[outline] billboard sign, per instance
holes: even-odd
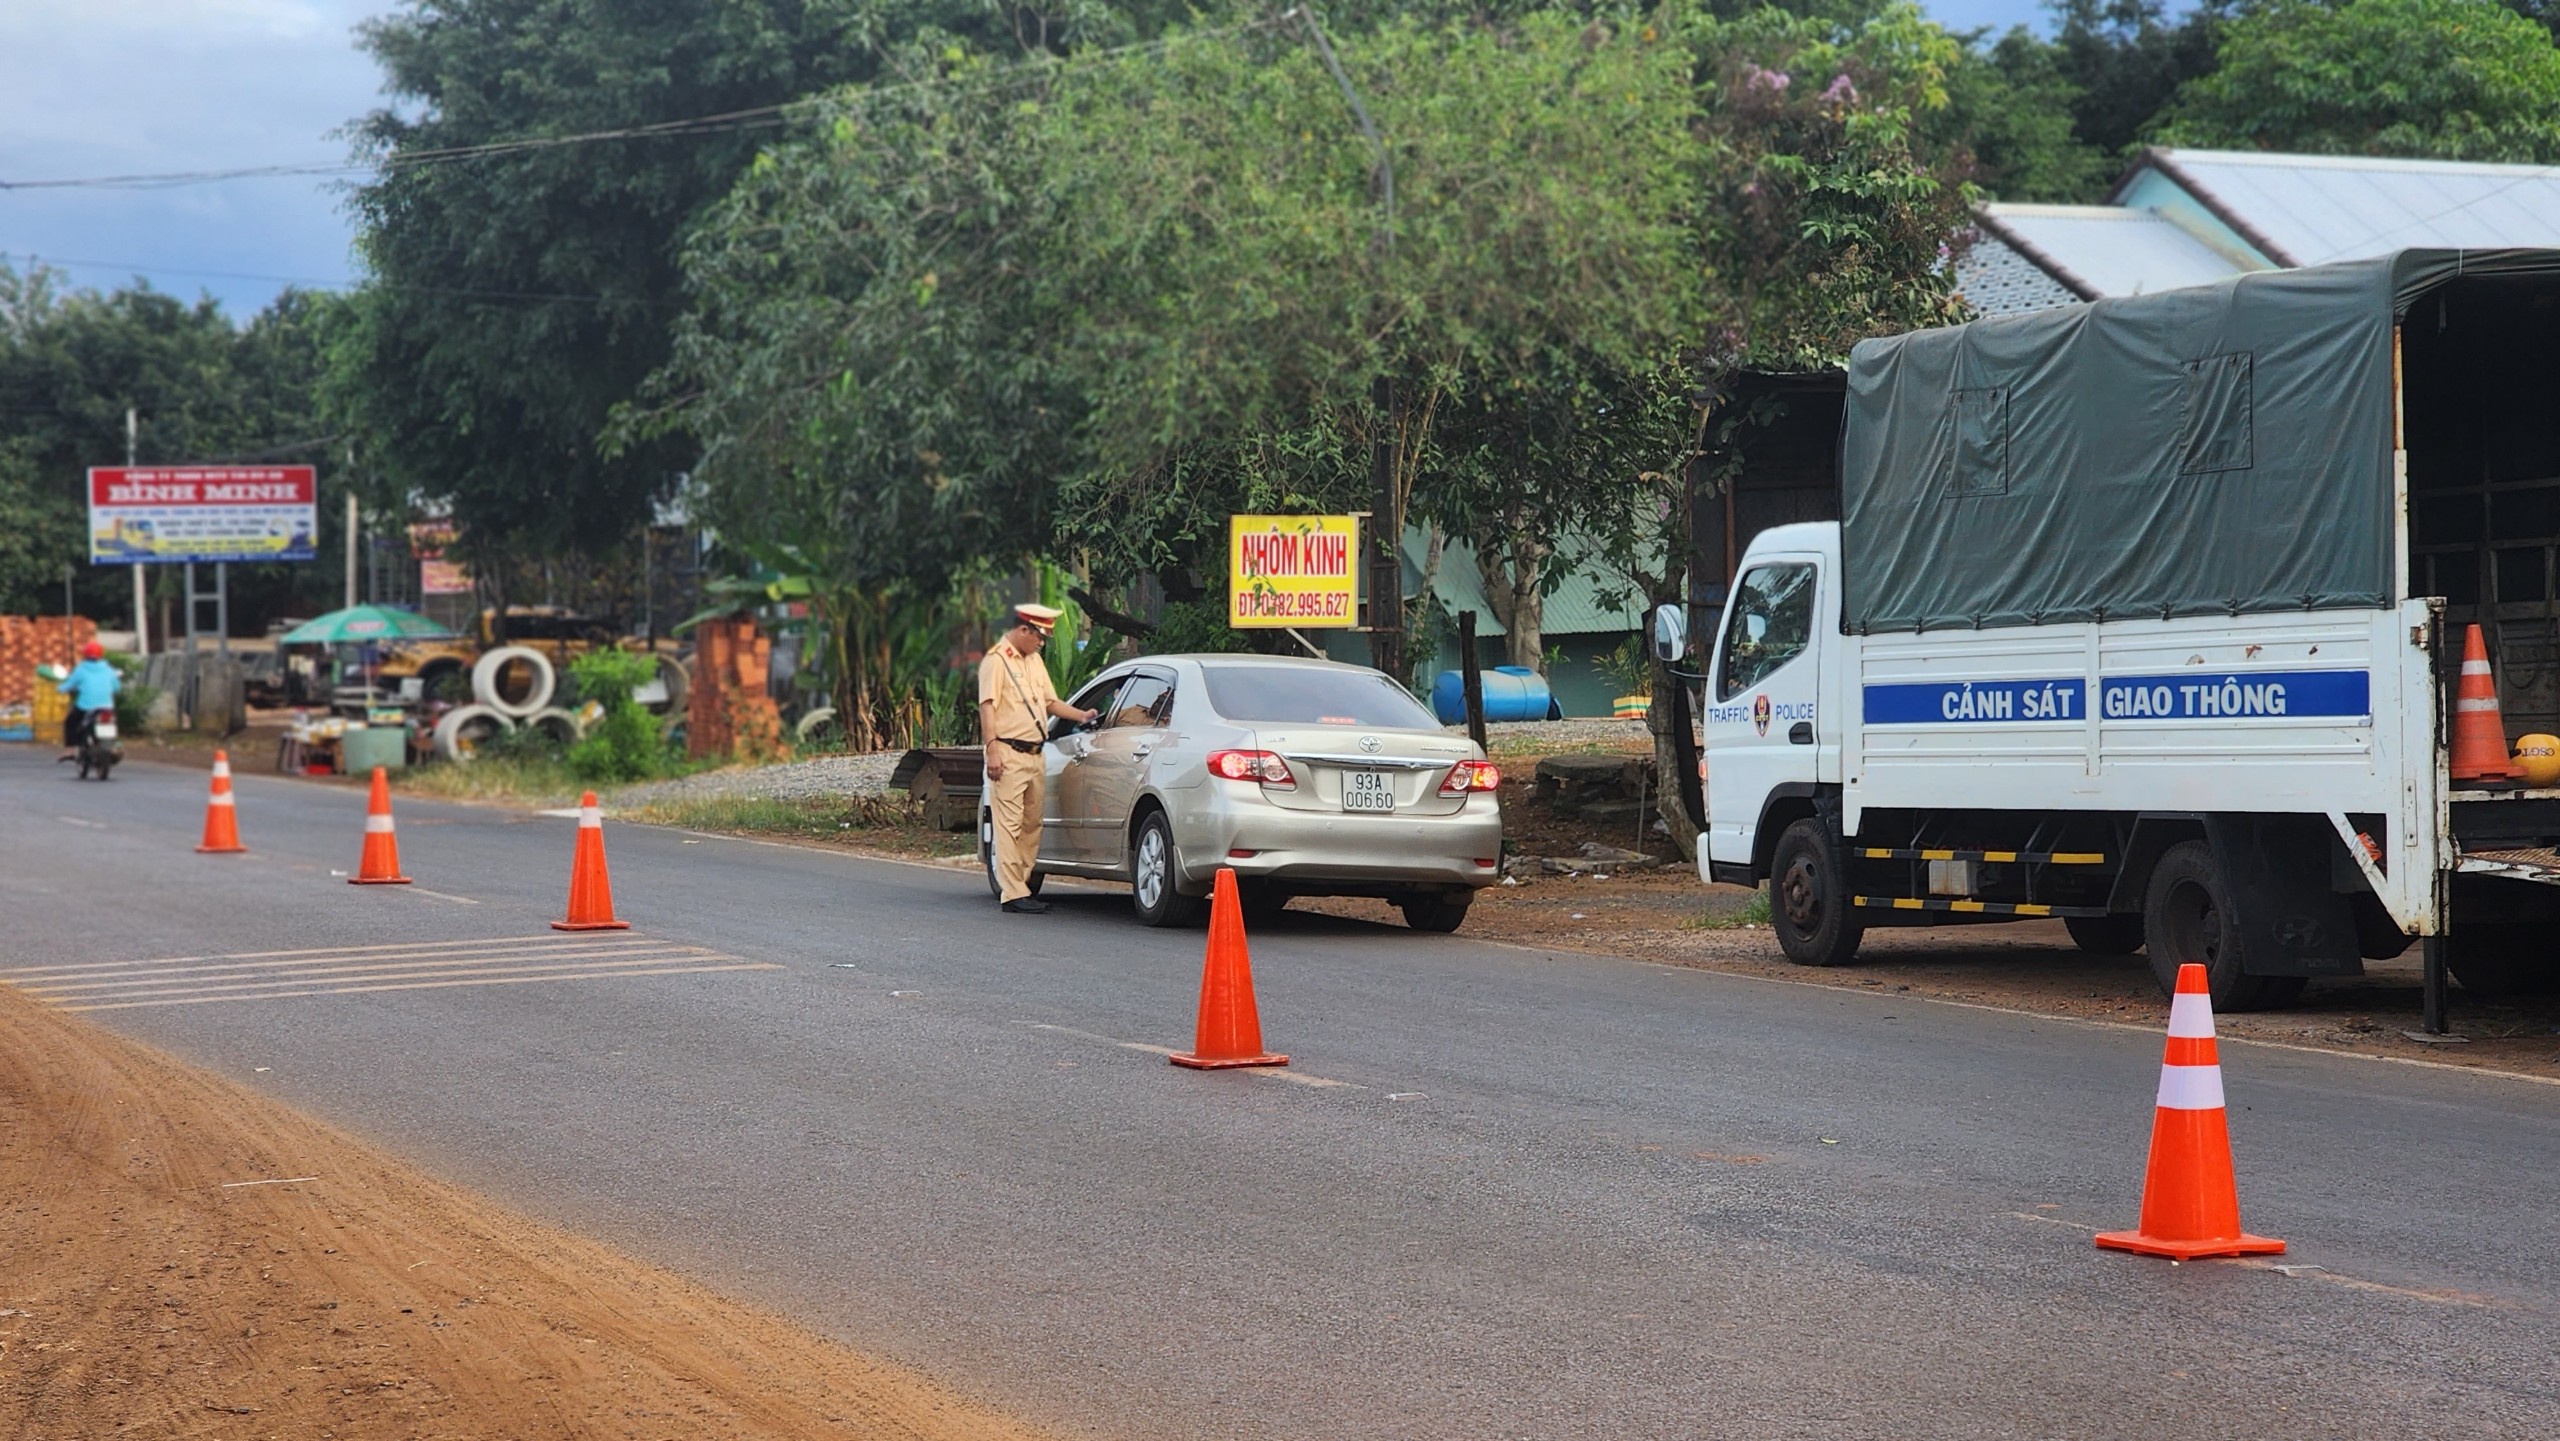
[[[88,471],[92,563],[309,561],[315,558],[317,497],[315,469],[309,466],[179,466],[171,467],[99,467]]]
[[[1232,515],[1231,520],[1229,625],[1234,628],[1350,628],[1356,626],[1359,517],[1346,515]]]
[[[446,551],[456,542],[458,530],[449,518],[413,523],[408,528],[410,552],[420,565],[421,596],[469,595],[474,590],[468,565],[447,558]]]

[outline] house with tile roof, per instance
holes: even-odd
[[[2560,167],[2356,156],[2297,155],[2152,147],[2135,159],[2102,205],[1984,204],[1975,210],[1977,237],[1954,262],[1959,290],[1978,315],[2013,314],[2077,302],[2207,284],[2240,274],[2375,256],[2410,247],[2480,248],[2560,245]]]

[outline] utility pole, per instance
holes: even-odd
[[[344,607],[351,609],[357,604],[359,502],[351,486],[346,497],[344,550],[345,554]]]
[[[147,613],[146,575],[144,565],[138,561],[131,566],[134,623],[136,654],[146,656],[150,653]],[[129,406],[126,416],[126,460],[128,470],[137,464],[138,420],[137,410]]]
[[[1372,489],[1368,578],[1370,646],[1373,666],[1403,686],[1410,681],[1404,641],[1401,545],[1404,516],[1395,479],[1395,441],[1392,424],[1394,391],[1391,379],[1383,372],[1372,381],[1373,438],[1370,471]],[[1302,21],[1376,157],[1372,183],[1380,208],[1380,223],[1371,251],[1382,282],[1391,253],[1395,210],[1391,164],[1381,136],[1312,10],[1302,5],[1291,12]]]

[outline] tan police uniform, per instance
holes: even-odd
[[[991,781],[988,790],[993,815],[995,866],[1003,903],[1030,896],[1028,880],[1036,857],[1043,823],[1045,764],[1042,743],[1047,733],[1050,704],[1058,700],[1045,663],[1036,655],[1026,656],[1014,650],[1009,638],[998,641],[983,657],[977,682],[980,701],[993,701],[989,730],[1004,752],[1004,773]]]

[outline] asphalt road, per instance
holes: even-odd
[[[597,941],[555,938],[573,835],[570,820],[411,802],[399,810],[409,887],[352,888],[362,793],[244,775],[239,814],[250,857],[197,857],[202,774],[133,764],[106,786],[70,782],[36,748],[0,747],[0,967],[107,1024],[280,1096],[524,1212],[601,1237],[1071,1434],[1100,1437],[2549,1436],[2560,1431],[2560,1089],[2490,1076],[2224,1043],[2245,1220],[2294,1246],[2278,1263],[2164,1263],[2095,1250],[2089,1233],[2134,1222],[2161,1043],[2155,1034],[1292,916],[1255,934],[1252,951],[1267,1040],[1296,1058],[1286,1072],[1201,1074],[1169,1067],[1161,1050],[1188,1045],[1202,937],[1138,928],[1120,892],[1074,891],[1046,918],[1000,915],[975,875],[633,826],[608,827],[616,897],[637,931]]]

